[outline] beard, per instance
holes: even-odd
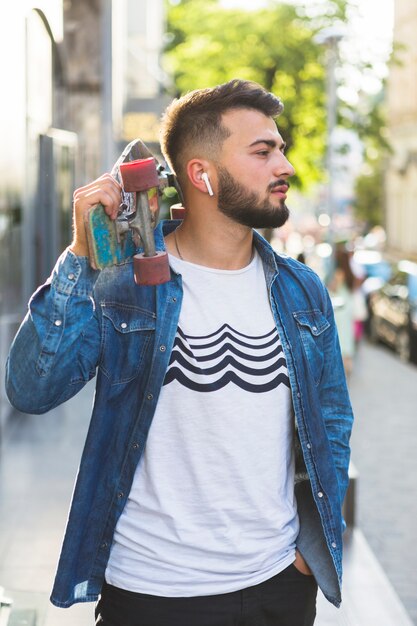
[[[269,200],[268,193],[274,188],[285,184],[289,186],[288,181],[282,179],[274,182],[269,185],[264,200],[258,194],[249,190],[235,179],[232,176],[226,168],[222,166],[217,166],[218,178],[218,208],[225,215],[240,224],[253,228],[275,228],[283,226],[287,221],[290,214],[288,208],[283,200],[276,206]]]

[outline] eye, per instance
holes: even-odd
[[[262,156],[268,156],[269,154],[269,150],[264,150],[256,152],[257,155]]]

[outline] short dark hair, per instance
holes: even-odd
[[[173,101],[167,108],[162,119],[161,128],[161,149],[170,166],[176,174],[180,182],[185,174],[184,168],[190,158],[199,157],[214,158],[229,133],[222,123],[221,116],[226,112],[233,109],[254,109],[269,117],[275,118],[283,111],[283,103],[279,98],[265,89],[256,82],[234,79],[226,83],[221,84],[213,88],[205,88],[192,91]]]

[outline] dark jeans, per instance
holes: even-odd
[[[105,584],[96,607],[96,626],[312,626],[315,620],[317,587],[314,577],[303,575],[292,565],[266,582],[238,591],[219,595],[191,597],[162,597],[130,592]]]

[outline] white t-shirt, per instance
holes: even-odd
[[[299,531],[294,492],[293,416],[286,363],[271,311],[261,259],[257,253],[251,263],[241,270],[225,271],[195,265],[170,256],[170,263],[174,270],[182,275],[184,296],[175,343],[144,453],[138,465],[128,500],[117,525],[106,575],[107,582],[123,589],[159,596],[191,596],[227,593],[260,583],[286,568],[295,558],[295,540]]]

